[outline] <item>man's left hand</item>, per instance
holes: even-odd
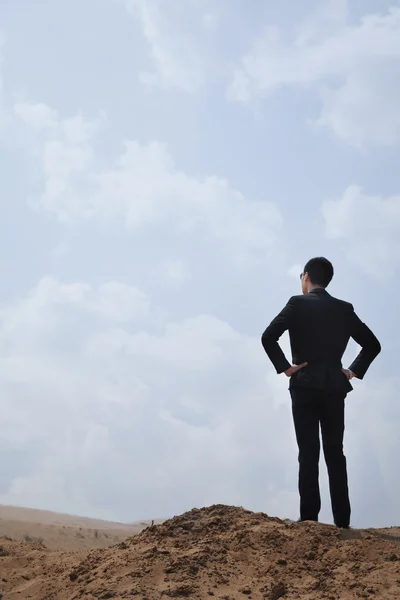
[[[346,377],[347,377],[349,381],[355,376],[353,372],[348,369],[342,369],[342,371]]]

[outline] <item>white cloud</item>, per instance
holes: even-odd
[[[32,127],[34,131],[49,130],[53,132],[57,136],[57,130],[59,127],[59,120],[57,112],[46,105],[42,103],[35,104],[25,103],[18,103],[14,105],[14,113],[18,116],[26,123]]]
[[[227,180],[214,176],[191,176],[179,170],[165,145],[156,141],[143,145],[134,140],[125,142],[124,151],[114,166],[101,170],[95,168],[96,157],[91,142],[91,136],[95,129],[95,124],[84,121],[81,116],[62,120],[50,109],[42,105],[36,106],[16,105],[15,112],[34,128],[44,130],[45,136],[35,136],[34,147],[43,171],[45,190],[36,206],[55,213],[59,219],[90,218],[110,223],[112,219],[124,219],[128,228],[132,229],[153,224],[166,224],[178,234],[190,236],[195,231],[229,246],[233,255],[245,261],[248,253],[259,253],[266,260],[268,252],[276,248],[281,236],[283,223],[279,210],[270,202],[251,202],[241,193],[230,186]]]
[[[151,55],[155,68],[153,72],[145,71],[140,73],[140,81],[145,84],[176,88],[188,93],[192,93],[196,91],[202,86],[212,70],[212,64],[208,63],[208,47],[210,43],[209,34],[216,31],[218,24],[218,17],[214,10],[210,11],[207,2],[188,2],[181,0],[167,6],[158,0],[124,0],[127,10],[139,20],[143,34],[149,46]]]
[[[306,47],[313,44],[317,44],[336,34],[340,30],[346,27],[350,15],[348,0],[324,0],[318,3],[313,13],[308,14],[297,23],[294,30],[297,43],[299,47]]]
[[[327,201],[323,205],[322,210],[325,221],[325,229],[327,237],[340,241],[350,261],[370,275],[380,278],[392,275],[399,266],[400,258],[400,244],[399,240],[400,222],[400,196],[381,197],[366,195],[359,186],[354,185],[347,188],[340,199]]]
[[[230,97],[244,103],[258,97],[266,97],[279,88],[290,86],[298,86],[319,96],[322,104],[322,110],[317,123],[331,130],[334,134],[347,143],[357,146],[371,143],[390,146],[398,142],[400,133],[400,117],[397,109],[400,99],[400,86],[395,75],[399,68],[400,60],[400,8],[396,5],[386,13],[365,15],[356,25],[346,22],[347,7],[345,2],[325,4],[326,10],[322,10],[300,26],[292,42],[288,43],[283,32],[276,27],[269,26],[236,68],[229,93]]]
[[[375,72],[368,66],[351,75],[339,90],[326,87],[321,91],[323,107],[317,124],[328,128],[339,138],[359,148],[370,142],[383,146],[396,146],[400,137],[400,116],[398,110],[398,105],[400,101],[400,87],[395,76],[400,64],[400,59],[395,67],[390,59],[386,65],[383,59]]]
[[[55,110],[43,104],[32,104],[25,102],[14,105],[14,112],[21,119],[37,134],[37,143],[33,144],[33,151],[39,161],[43,171],[45,188],[40,200],[40,205],[48,210],[57,212],[60,219],[65,219],[82,210],[80,200],[70,187],[91,167],[94,156],[91,139],[100,122],[88,122],[80,115],[64,119],[60,118]],[[69,192],[69,208],[63,206],[63,200]],[[32,206],[38,206],[38,203],[31,199]]]
[[[2,129],[4,122],[5,118],[3,106],[3,81],[2,77],[3,57],[3,52],[4,40],[2,32],[0,30],[0,130]]]
[[[151,335],[144,333],[138,334],[132,337],[126,347],[129,352],[137,356],[147,356],[167,362],[174,366],[185,369],[199,371],[218,370],[226,360],[230,350],[236,344],[244,345],[245,340],[227,324],[214,317],[206,315],[200,315],[194,319],[186,319],[179,323],[170,323],[166,325],[163,337]]]
[[[71,307],[78,307],[93,317],[97,314],[102,318],[116,322],[125,323],[133,321],[145,322],[150,312],[149,300],[144,292],[134,286],[123,284],[119,282],[108,282],[93,290],[90,285],[81,283],[67,284],[61,284],[56,279],[47,276],[42,278],[34,289],[30,291],[27,297],[14,303],[11,307],[7,306],[0,307],[0,318],[2,322],[3,331],[8,335],[13,336],[22,334],[26,343],[30,340],[32,345],[37,342],[37,335],[39,330],[48,334],[54,333],[60,312]]]
[[[398,501],[400,490],[399,478],[395,475],[396,467],[393,457],[397,457],[399,450],[398,424],[400,415],[399,405],[396,399],[399,382],[398,377],[390,377],[378,383],[369,377],[368,383],[355,386],[356,390],[347,398],[346,451],[349,459],[349,482],[353,503],[353,515],[359,514],[361,524],[366,526],[373,520],[377,527],[399,522]],[[367,479],[371,482],[367,485],[361,483]]]
[[[143,321],[149,314],[150,307],[147,295],[142,291],[135,287],[117,282],[110,282],[100,287],[98,296],[99,298],[98,302],[95,306],[103,315],[114,320],[124,322],[136,319]]]
[[[118,299],[114,310],[98,313],[112,284],[105,284],[96,289],[84,284],[64,284],[47,278],[38,284],[27,297],[5,307],[0,314],[0,326],[2,343],[0,384],[2,411],[0,433],[9,453],[14,448],[30,448],[30,469],[14,473],[0,501],[38,506],[125,519],[171,513],[215,501],[252,503],[256,507],[268,507],[267,486],[278,466],[274,457],[281,414],[271,403],[277,391],[265,385],[264,374],[266,364],[259,341],[236,331],[226,323],[207,315],[159,324],[153,334],[140,323],[121,324]],[[249,497],[241,482],[246,481],[250,472],[265,479],[259,486],[264,492]],[[283,448],[280,463],[295,466],[295,456]],[[57,484],[58,492],[49,494],[52,484]],[[289,419],[284,426],[289,431],[291,426]],[[126,297],[131,298],[131,290],[125,290]],[[191,479],[191,486],[180,484]]]
[[[168,285],[176,287],[176,286],[180,286],[191,279],[190,271],[188,265],[181,259],[171,259],[164,262],[161,267],[161,276],[164,282]]]
[[[204,26],[206,30],[213,31],[219,26],[219,15],[215,12],[208,12],[203,14],[202,19],[203,26]]]

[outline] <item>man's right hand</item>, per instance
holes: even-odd
[[[293,365],[288,369],[284,372],[287,377],[290,377],[297,372],[308,365],[307,361],[299,365]]]

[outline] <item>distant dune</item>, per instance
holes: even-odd
[[[16,541],[32,541],[41,543],[50,550],[87,550],[107,547],[120,542],[127,538],[137,534],[150,525],[152,521],[143,521],[127,524],[59,513],[35,509],[0,505],[0,537],[8,537]],[[163,519],[156,519],[154,523],[161,523]]]

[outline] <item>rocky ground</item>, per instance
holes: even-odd
[[[383,530],[353,530],[342,532],[329,525],[309,523],[290,523],[239,508],[219,505],[208,508],[196,509],[152,527],[112,547],[85,552],[54,552],[37,542],[18,542],[7,539],[0,540],[0,588],[3,600],[32,598],[36,600],[111,599],[133,598],[139,600],[155,600],[173,598],[185,598],[203,600],[264,600],[313,600],[400,599],[400,533],[399,529]]]

